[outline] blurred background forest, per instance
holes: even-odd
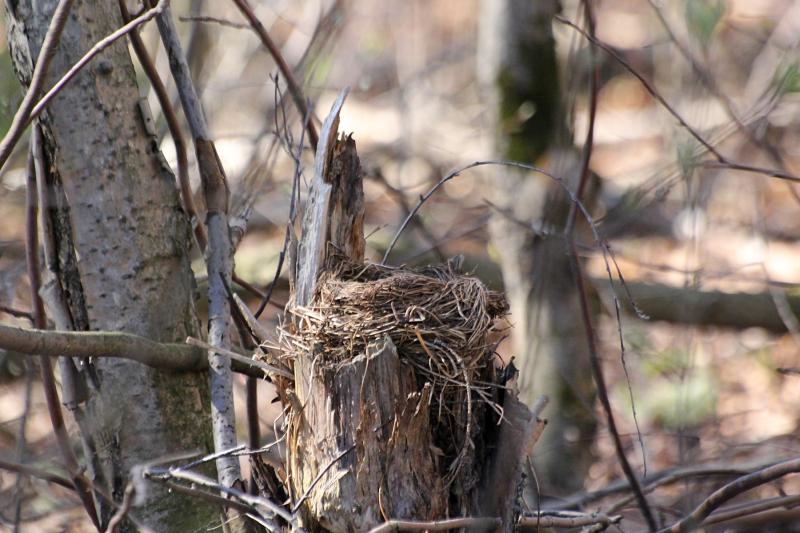
[[[301,81],[318,117],[324,115],[341,87],[352,87],[339,129],[353,133],[365,173],[367,256],[379,262],[403,219],[427,190],[454,168],[485,159],[526,159],[577,185],[588,131],[592,129],[591,178],[584,199],[608,250],[597,244],[587,223],[578,217],[578,251],[584,261],[609,395],[629,460],[638,474],[708,464],[735,474],[800,453],[797,435],[800,407],[800,216],[800,141],[800,3],[792,0],[604,0],[592,3],[598,49],[565,20],[587,28],[584,10],[576,0],[561,1],[560,20],[546,21],[555,41],[553,68],[542,72],[559,118],[536,132],[543,147],[529,157],[498,137],[509,133],[509,121],[523,129],[548,112],[529,102],[504,108],[485,79],[493,48],[501,45],[486,26],[492,3],[475,0],[409,0],[401,2],[260,0],[251,3]],[[499,290],[506,286],[512,298],[509,338],[498,347],[499,356],[520,368],[519,386],[529,402],[542,392],[539,380],[550,382],[552,436],[536,445],[532,471],[542,469],[541,497],[556,502],[607,486],[622,476],[597,398],[567,367],[582,371],[584,353],[561,353],[548,341],[532,347],[520,314],[536,315],[552,287],[569,300],[575,293],[560,290],[563,264],[535,272],[540,278],[522,303],[513,299],[520,286],[509,286],[509,264],[522,259],[521,244],[508,245],[501,234],[513,226],[536,237],[562,230],[512,204],[527,193],[516,170],[484,166],[456,176],[427,201],[388,257],[389,264],[428,264],[462,254],[464,268]],[[172,5],[217,146],[232,186],[234,212],[249,221],[235,257],[238,277],[264,290],[273,279],[283,247],[302,123],[274,63],[236,9],[226,1],[174,1]],[[38,380],[22,355],[0,352],[0,458],[55,469],[55,444]],[[22,142],[0,177],[0,320],[30,327],[24,245],[26,144]],[[0,528],[11,522],[21,497],[22,521],[31,530],[85,530],[85,515],[67,490],[30,479],[18,490],[15,474],[0,471]],[[658,487],[653,505],[671,521],[691,509],[725,479],[724,472]],[[4,30],[0,30],[0,134],[5,132],[23,94],[11,68]],[[174,167],[176,153],[155,97],[141,73],[142,94],[149,98],[165,158]],[[579,314],[565,307],[550,319],[583,347],[585,343]],[[288,283],[280,278],[262,320],[273,329],[288,296]],[[261,391],[263,432],[269,436],[277,411],[267,383]],[[162,73],[169,69],[152,24],[141,32]],[[760,488],[761,499],[799,493],[797,479]],[[622,286],[612,263],[613,287],[607,278],[611,251],[628,286]],[[300,158],[306,182],[312,159],[307,149]],[[196,250],[196,273],[201,284],[205,265]],[[782,520],[799,520],[800,514],[786,507]],[[244,378],[237,376],[237,401],[244,397]],[[537,364],[537,358],[561,358],[555,365]],[[622,501],[615,511],[623,512],[635,504]],[[580,457],[565,466],[558,457]],[[242,289],[255,307],[259,299]],[[200,186],[193,161],[191,178]],[[606,508],[593,500],[585,508]],[[624,310],[617,318],[615,297]]]

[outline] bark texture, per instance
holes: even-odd
[[[580,487],[591,459],[586,444],[594,433],[593,388],[586,346],[566,243],[562,235],[569,208],[569,201],[560,188],[547,178],[504,168],[491,174],[490,186],[496,191],[493,200],[504,212],[493,217],[490,226],[492,243],[499,257],[505,289],[510,303],[516,361],[520,371],[520,390],[523,398],[530,406],[537,396],[544,394],[551,399],[549,426],[538,446],[534,460],[541,485],[549,492],[572,492]],[[495,152],[501,157],[542,166],[576,186],[578,175],[577,158],[565,123],[552,23],[559,6],[557,0],[484,0],[479,53],[479,74],[494,112]],[[526,223],[547,229],[547,236],[538,235],[525,228]]]
[[[294,409],[289,419],[287,471],[292,500],[301,507],[306,527],[336,531],[364,531],[390,518],[432,519],[443,516],[447,509],[448,492],[441,478],[436,457],[433,453],[427,406],[431,392],[430,384],[420,389],[411,366],[403,364],[392,341],[386,336],[382,341],[368,346],[366,352],[342,363],[326,361],[324,353],[315,348],[295,360]],[[317,279],[333,252],[343,254],[349,261],[364,262],[362,175],[353,137],[337,138],[338,116],[346,93],[342,93],[322,128],[315,167],[315,175],[303,222],[295,275],[295,305],[305,306],[311,302]]]
[[[154,136],[146,126],[146,105],[139,94],[132,64],[124,40],[105,50],[55,98],[42,117],[49,171],[50,217],[58,239],[58,273],[76,329],[124,331],[159,341],[182,341],[188,335],[199,336],[200,330],[194,307],[194,283],[189,263],[190,227],[179,201],[174,177],[159,151]],[[132,467],[171,453],[209,450],[208,387],[203,373],[169,373],[126,360],[103,358],[96,361],[97,388],[91,391],[87,411],[106,479],[115,498],[121,498]],[[116,2],[92,1],[76,2],[51,68],[48,86],[98,40],[122,25]],[[23,0],[6,3],[12,54],[20,80],[26,85],[56,1]],[[188,531],[210,525],[215,519],[214,508],[173,494],[167,499],[154,490],[145,496],[146,505],[131,511],[137,519],[158,531]]]

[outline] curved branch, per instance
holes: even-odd
[[[693,530],[719,506],[734,497],[744,492],[775,480],[788,474],[800,472],[800,458],[795,458],[766,468],[741,477],[724,486],[713,493],[705,500],[688,516],[668,528],[663,529],[660,533],[680,533]]]

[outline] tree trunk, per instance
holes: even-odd
[[[560,492],[569,493],[580,488],[591,460],[588,443],[594,434],[593,387],[585,338],[581,325],[579,306],[566,243],[562,235],[570,204],[560,187],[546,177],[503,167],[491,174],[489,185],[495,192],[493,200],[503,211],[494,215],[490,225],[491,240],[500,258],[504,284],[511,308],[514,354],[520,373],[521,396],[530,405],[539,394],[547,395],[552,401],[548,428],[539,444],[534,462],[541,486],[547,493]],[[573,185],[577,183],[577,160],[565,122],[552,22],[558,8],[557,0],[484,0],[479,49],[479,75],[494,109],[495,151],[500,157],[543,166]],[[544,228],[546,234],[536,234],[525,225]]]
[[[105,50],[56,97],[42,116],[51,211],[45,214],[52,223],[57,241],[57,275],[76,329],[131,332],[156,341],[174,342],[202,334],[194,306],[195,288],[188,255],[191,242],[189,222],[181,208],[174,177],[156,145],[146,102],[139,95],[133,67],[124,38]],[[209,451],[211,437],[208,410],[208,383],[203,373],[175,373],[157,370],[123,359],[103,358],[95,362],[96,380],[87,405],[90,432],[96,443],[107,488],[119,500],[135,466],[178,452]],[[122,25],[116,2],[88,1],[75,2],[50,71],[48,87],[96,42]],[[15,67],[22,83],[27,84],[55,5],[55,0],[7,2],[10,41]],[[211,506],[151,487],[144,504],[131,511],[134,519],[158,531],[190,531],[213,525],[215,513]],[[111,510],[104,507],[104,521]]]

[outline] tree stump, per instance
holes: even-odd
[[[341,93],[322,128],[312,181],[298,242],[290,252],[293,294],[279,343],[283,360],[294,368],[294,383],[279,383],[279,392],[287,411],[287,459],[284,483],[305,529],[362,532],[391,519],[426,521],[459,516],[510,517],[519,474],[519,463],[529,446],[519,437],[540,423],[508,390],[506,378],[496,375],[491,337],[495,318],[507,312],[504,296],[486,289],[480,281],[459,274],[453,264],[416,270],[364,264],[364,208],[361,171],[353,137],[337,137],[338,115],[347,93]],[[507,417],[502,416],[505,401],[513,402]]]

